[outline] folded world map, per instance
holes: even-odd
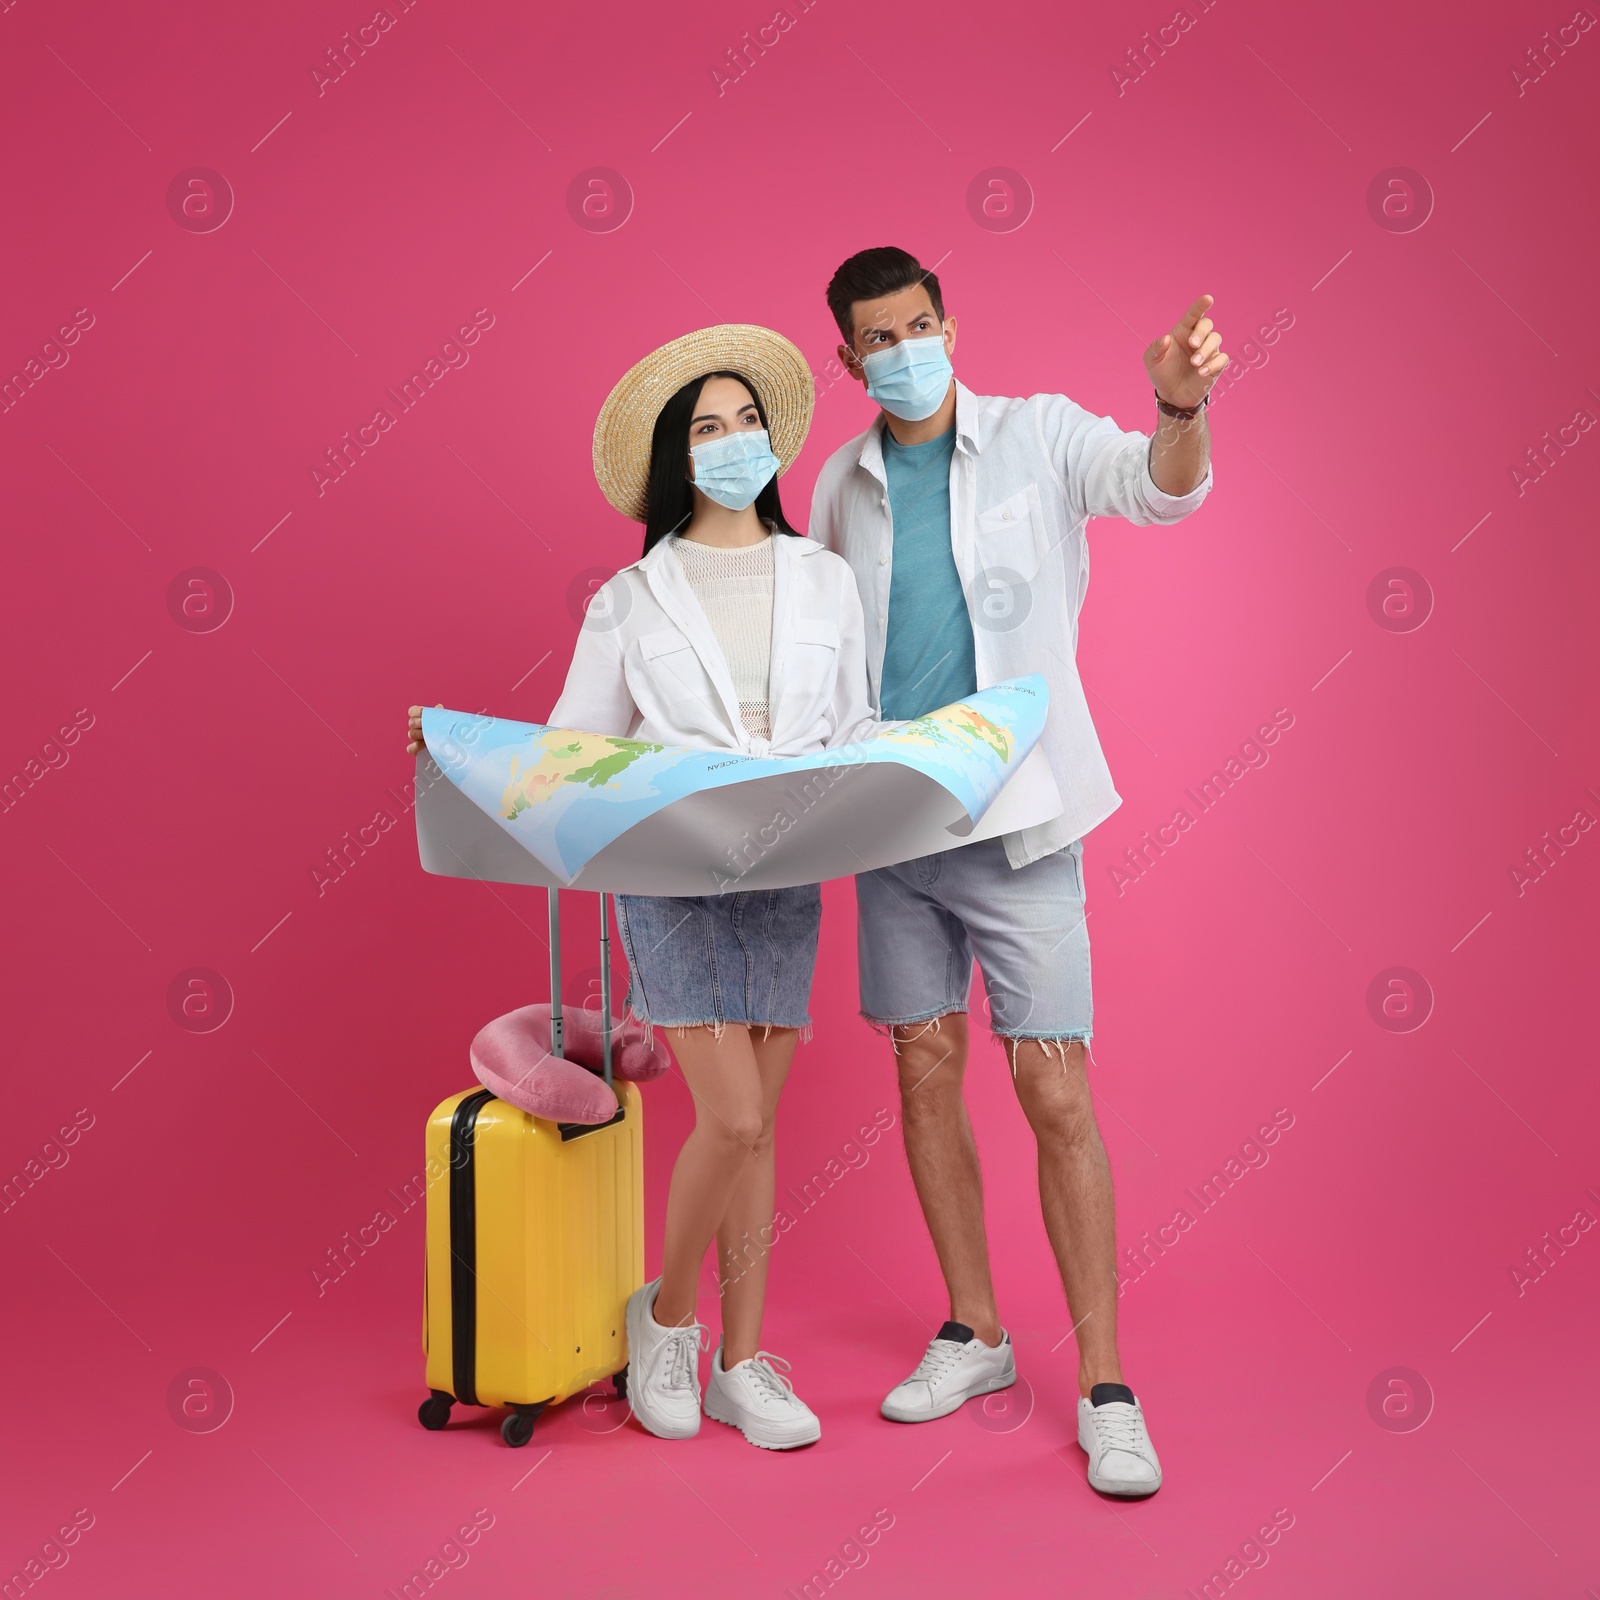
[[[424,754],[419,755],[416,816],[422,865],[429,872],[494,881],[684,896],[816,882],[886,865],[1051,819],[1062,807],[1038,743],[1048,706],[1044,678],[1033,674],[999,683],[917,719],[884,727],[869,739],[798,757],[774,757],[656,743],[435,708],[423,710]]]

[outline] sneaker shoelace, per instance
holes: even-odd
[[[787,1409],[804,1405],[795,1393],[793,1385],[784,1375],[792,1370],[791,1362],[759,1349],[746,1368],[758,1398],[764,1404],[773,1400]]]
[[[1132,1406],[1122,1402],[1091,1408],[1095,1432],[1103,1450],[1122,1450],[1141,1457],[1144,1455],[1143,1432],[1138,1411]]]
[[[936,1339],[931,1341],[922,1360],[909,1381],[925,1380],[935,1389],[965,1352],[966,1346],[949,1340]]]
[[[709,1348],[708,1329],[696,1323],[670,1329],[656,1352],[654,1372],[661,1388],[669,1390],[680,1389],[693,1391],[696,1386],[698,1352]]]

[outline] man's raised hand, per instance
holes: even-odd
[[[1211,318],[1207,314],[1215,301],[1211,295],[1202,295],[1192,303],[1171,333],[1162,335],[1144,350],[1144,363],[1157,394],[1173,407],[1190,408],[1199,404],[1229,362]]]

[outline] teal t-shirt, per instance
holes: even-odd
[[[954,427],[936,439],[912,446],[899,445],[885,425],[882,442],[893,531],[892,561],[886,644],[880,689],[881,716],[888,721],[914,718],[976,692],[977,687],[972,626],[952,551],[949,480],[956,435]]]

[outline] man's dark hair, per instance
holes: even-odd
[[[647,485],[647,521],[642,554],[646,554],[663,539],[686,528],[694,512],[693,494],[687,475],[690,424],[703,387],[710,378],[732,378],[745,386],[753,400],[764,429],[770,426],[760,394],[753,383],[742,374],[731,371],[716,371],[690,381],[666,401],[653,427],[651,460]],[[758,518],[774,524],[780,533],[800,536],[783,513],[776,475],[761,490],[754,503]]]
[[[931,271],[924,270],[913,255],[897,247],[874,247],[857,253],[840,265],[830,281],[826,293],[827,302],[846,344],[854,347],[853,306],[859,301],[877,299],[922,284],[927,290],[936,313],[942,321],[946,317],[939,281]]]

